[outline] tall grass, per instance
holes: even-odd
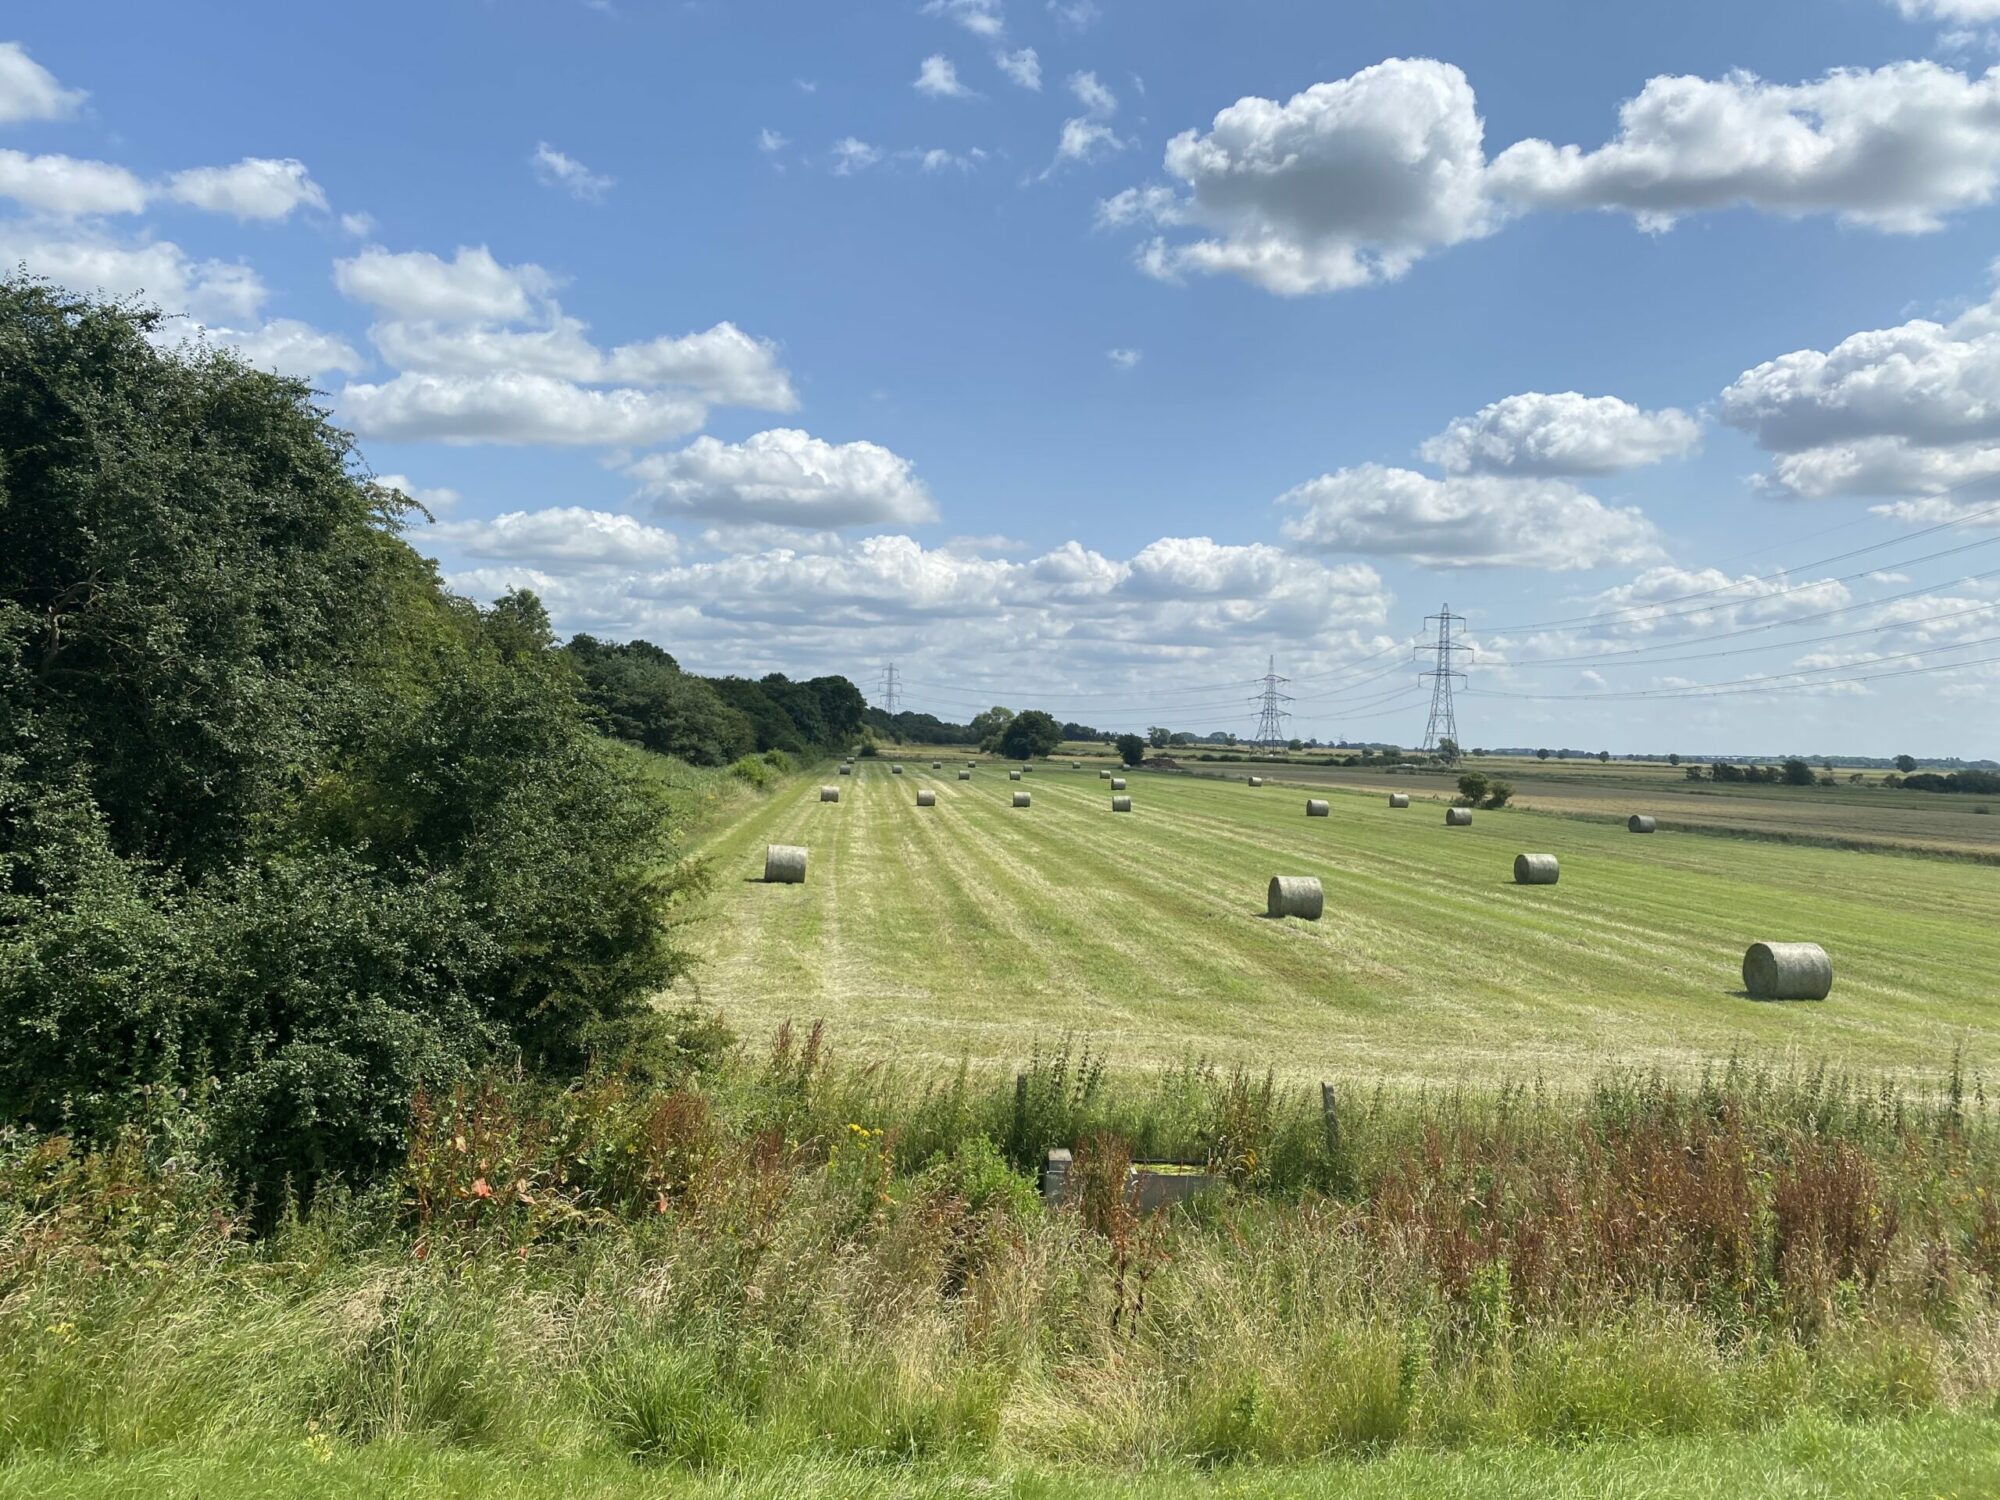
[[[605,1076],[557,1093],[498,1079],[418,1102],[409,1160],[391,1184],[295,1209],[262,1238],[183,1137],[140,1138],[89,1156],[57,1137],[8,1136],[0,1147],[0,1463],[132,1458],[173,1445],[302,1444],[330,1455],[404,1441],[509,1458],[566,1457],[696,1471],[766,1470],[809,1457],[858,1464],[1231,1465],[1539,1441],[1758,1433],[1811,1413],[1854,1421],[1992,1404],[2000,1378],[2000,1167],[1984,1093],[1953,1073],[1928,1090],[1731,1066],[1690,1087],[1621,1074],[1576,1091],[1353,1092],[1331,1132],[1315,1095],[1191,1062],[1159,1078],[1121,1079],[1070,1040],[1036,1053],[1022,1082],[967,1073],[932,1080],[837,1060],[820,1032],[784,1029],[766,1054],[717,1059],[677,1090]],[[1171,1216],[1140,1216],[1125,1193],[1124,1162],[1152,1155],[1209,1162],[1226,1186]],[[1070,1201],[1047,1209],[1021,1166],[1055,1143],[1078,1150]]]

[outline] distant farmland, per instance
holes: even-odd
[[[1613,1061],[1684,1070],[1732,1055],[1872,1069],[1940,1071],[1958,1046],[1974,1067],[2000,1058],[2000,868],[1696,834],[1675,827],[1685,800],[1633,799],[1629,810],[1659,813],[1661,832],[1639,837],[1610,822],[1519,810],[1478,813],[1471,829],[1445,829],[1435,779],[1395,778],[1418,798],[1408,811],[1391,811],[1383,793],[1331,790],[1332,816],[1307,820],[1297,788],[1133,772],[1134,813],[1116,816],[1097,772],[1039,767],[1025,779],[1035,805],[1013,810],[1004,766],[985,762],[970,783],[955,780],[962,757],[933,773],[924,760],[858,762],[837,806],[817,802],[818,776],[791,782],[707,838],[718,879],[693,936],[705,961],[691,987],[742,1027],[824,1016],[845,1049],[924,1060],[1012,1061],[1068,1028],[1087,1034],[1119,1060],[1164,1063],[1194,1052],[1296,1075],[1363,1073],[1393,1081],[1577,1080]],[[1741,997],[1738,963],[1751,940],[1818,940],[1834,955],[1836,988],[1826,1003],[1762,1004]],[[1316,924],[1265,920],[1264,885],[1272,874],[1318,875],[1326,886],[1326,917]],[[810,846],[811,876],[802,887],[757,884],[767,842]],[[1562,881],[1554,887],[1514,886],[1511,861],[1522,850],[1558,854]],[[937,791],[937,807],[914,806],[918,787]],[[1608,787],[1602,811],[1626,806]]]

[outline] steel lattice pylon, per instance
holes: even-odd
[[[1278,690],[1290,680],[1275,673],[1275,656],[1267,658],[1267,673],[1262,680],[1264,690],[1254,701],[1260,705],[1260,719],[1252,742],[1268,750],[1284,749],[1287,741],[1283,722],[1292,715],[1278,706],[1295,700]]]
[[[1471,655],[1473,648],[1457,641],[1455,629],[1467,623],[1464,617],[1453,614],[1447,603],[1439,614],[1425,617],[1424,628],[1428,632],[1434,620],[1437,624],[1436,644],[1417,648],[1417,656],[1432,655],[1434,664],[1419,677],[1433,683],[1432,699],[1421,751],[1436,752],[1447,739],[1456,748],[1460,743],[1455,714],[1453,683],[1466,680],[1466,674],[1454,666],[1456,654]]]

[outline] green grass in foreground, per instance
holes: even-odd
[[[1570,1079],[1616,1061],[1683,1071],[1728,1054],[1898,1072],[1937,1066],[1958,1047],[1975,1071],[1999,1058],[2000,868],[1663,832],[1635,838],[1620,826],[1518,810],[1478,813],[1470,829],[1446,830],[1437,803],[1392,812],[1383,796],[1331,791],[1332,817],[1307,820],[1300,789],[1133,774],[1134,812],[1116,816],[1096,771],[1041,765],[1024,782],[1034,806],[1013,810],[1004,767],[987,761],[969,783],[913,754],[899,777],[883,761],[858,761],[852,778],[810,772],[716,823],[704,842],[717,878],[690,943],[708,958],[682,990],[753,1033],[785,1017],[826,1017],[846,1047],[872,1057],[983,1063],[1017,1059],[1026,1039],[1072,1028],[1094,1036],[1117,1061],[1156,1065],[1193,1052],[1283,1074],[1453,1081],[1469,1076]],[[1835,994],[1824,1004],[1756,1004],[1740,997],[1739,959],[1752,940],[1819,940],[1836,961]],[[1264,920],[1264,885],[1274,873],[1318,875],[1327,886],[1327,918],[1316,924]],[[812,875],[802,887],[756,884],[766,843],[809,845]],[[1515,887],[1511,860],[1530,849],[1562,858],[1558,887]],[[820,780],[840,781],[841,803],[818,803]],[[936,808],[915,808],[916,789],[936,789]]]
[[[305,1440],[283,1445],[159,1450],[136,1458],[96,1462],[26,1461],[0,1467],[0,1498],[62,1495],[77,1500],[247,1500],[251,1497],[425,1496],[435,1500],[604,1500],[669,1495],[695,1500],[750,1500],[811,1495],[916,1500],[926,1497],[1016,1497],[1020,1500],[1177,1500],[1181,1497],[1316,1497],[1320,1500],[1378,1500],[1417,1495],[1430,1500],[1713,1500],[1974,1497],[2000,1492],[2000,1421],[1964,1415],[1861,1426],[1806,1419],[1747,1438],[1653,1441],[1564,1449],[1527,1446],[1443,1454],[1406,1451],[1384,1459],[1271,1470],[1161,1471],[1125,1477],[1070,1469],[892,1468],[800,1462],[748,1473],[701,1476],[633,1465],[615,1456],[526,1463],[402,1442],[346,1450]]]

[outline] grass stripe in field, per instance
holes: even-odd
[[[1615,1059],[1681,1068],[1723,1056],[1809,1054],[1867,1069],[1938,1069],[1961,1041],[1975,1065],[1999,1055],[2000,868],[1674,833],[1635,839],[1620,826],[1514,810],[1479,813],[1470,829],[1446,830],[1438,802],[1392,811],[1380,795],[1329,789],[1332,817],[1308,820],[1293,789],[1135,773],[1133,813],[1114,816],[1095,770],[1038,769],[1026,781],[1035,805],[1013,810],[1003,766],[890,777],[885,766],[862,761],[838,805],[818,805],[811,777],[752,804],[707,841],[719,877],[693,939],[708,960],[696,979],[701,996],[753,1032],[784,1017],[826,1017],[845,1046],[928,1057],[1015,1061],[1034,1039],[1071,1027],[1094,1034],[1121,1061],[1164,1062],[1193,1051],[1304,1075],[1348,1069],[1406,1078],[1582,1073]],[[1758,937],[1821,940],[1837,962],[1834,996],[1822,1005],[1761,1005],[1736,997],[1741,952]],[[1327,885],[1327,915],[1317,925],[1263,919],[1263,885],[1276,873],[1316,875]],[[772,841],[811,846],[812,875],[804,887],[745,884]],[[1559,886],[1516,888],[1510,862],[1522,850],[1552,851],[1564,862]],[[916,787],[938,791],[935,808],[914,807]]]

